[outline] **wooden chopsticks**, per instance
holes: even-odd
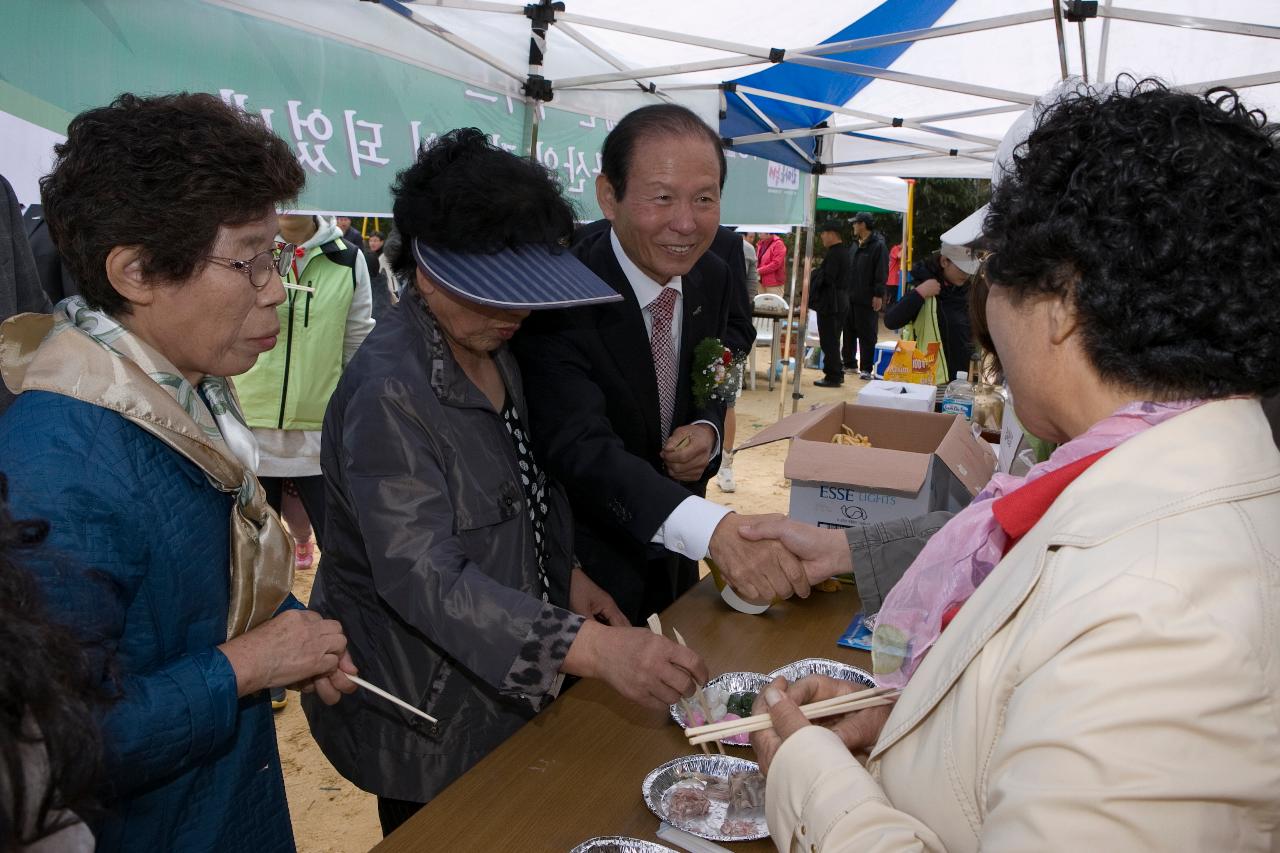
[[[390,693],[356,676],[347,674],[347,678],[359,686],[404,709],[426,720],[433,725],[439,722],[435,718],[414,706]]]
[[[804,705],[799,708],[808,720],[842,714],[873,707],[891,704],[896,700],[901,691],[893,688],[875,688]],[[769,729],[773,725],[770,716],[766,713],[735,720],[684,729],[690,745],[700,745],[727,737]]]
[[[695,692],[694,696],[702,711],[703,719],[709,721],[711,718],[710,707],[701,687],[695,684]],[[663,630],[659,616],[655,613],[648,616],[647,623],[651,631],[659,636],[663,636]],[[694,745],[700,745],[704,754],[710,754],[707,742],[714,741],[719,754],[725,754],[723,746],[713,737]],[[680,704],[687,720],[693,720],[693,710],[688,700],[681,698]],[[688,648],[687,644],[677,630],[672,629],[678,643]]]

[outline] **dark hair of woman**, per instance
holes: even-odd
[[[624,116],[607,136],[601,151],[601,172],[610,183],[619,202],[625,195],[628,176],[636,145],[643,139],[654,136],[703,137],[712,146],[718,159],[720,176],[719,183],[722,190],[727,176],[727,165],[720,136],[695,113],[685,107],[674,104],[656,104],[637,109]]]
[[[0,850],[21,849],[98,811],[94,793],[99,781],[102,746],[93,710],[104,701],[79,642],[66,629],[49,621],[35,577],[20,564],[35,554],[49,532],[46,521],[12,519],[7,504],[7,481],[0,473]],[[47,760],[47,778],[38,778],[39,786],[33,789],[24,766],[35,752]]]
[[[407,241],[414,237],[435,247],[460,252],[485,254],[533,243],[566,247],[574,229],[575,208],[565,199],[553,173],[540,164],[501,149],[477,128],[454,129],[421,149],[414,164],[399,173],[392,187],[394,223],[406,244],[393,260],[395,272],[412,280],[416,263]]]
[[[283,200],[296,198],[306,177],[288,145],[260,119],[209,94],[185,93],[143,98],[126,92],[107,106],[83,112],[70,122],[67,142],[53,147],[57,158],[53,171],[41,180],[42,202],[51,237],[89,305],[115,315],[128,312],[128,302],[115,291],[105,274],[106,258],[115,246],[142,246],[144,275],[160,284],[187,279],[206,261],[221,226],[245,224]],[[155,133],[163,123],[167,132]],[[179,127],[171,127],[177,114]]]
[[[985,268],[991,282],[1022,299],[1047,294],[1067,296],[1078,313],[1086,355],[1103,379],[1158,401],[1263,394],[1280,386],[1280,253],[1275,213],[1280,203],[1280,127],[1268,125],[1262,112],[1246,108],[1233,90],[1218,87],[1200,96],[1170,90],[1158,81],[1121,78],[1114,93],[1069,95],[1045,110],[1027,141],[1015,151],[1011,171],[994,192],[983,231],[993,253]]]

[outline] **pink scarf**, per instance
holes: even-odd
[[[985,489],[966,507],[933,536],[899,582],[891,590],[877,615],[872,640],[873,669],[879,687],[903,687],[942,632],[944,614],[966,602],[1002,559],[1009,539],[992,512],[994,501],[1051,472],[1099,452],[1112,449],[1133,436],[1201,404],[1200,400],[1169,403],[1132,402],[1057,449],[1047,461],[1035,465],[1023,478],[997,473]]]

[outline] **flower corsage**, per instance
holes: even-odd
[[[720,339],[707,337],[697,344],[693,353],[692,392],[696,406],[703,407],[711,400],[732,402],[740,390],[742,379],[741,366],[745,360],[745,356],[735,356]]]

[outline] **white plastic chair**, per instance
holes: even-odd
[[[789,305],[780,295],[768,293],[761,293],[754,298],[753,309],[779,313],[780,317],[753,317],[753,324],[756,329],[755,345],[749,355],[748,365],[750,380],[750,388],[754,391],[756,387],[756,348],[769,346],[770,356],[767,367],[767,375],[769,390],[773,389],[774,366],[777,360],[778,343],[776,332],[777,322],[790,314]]]

